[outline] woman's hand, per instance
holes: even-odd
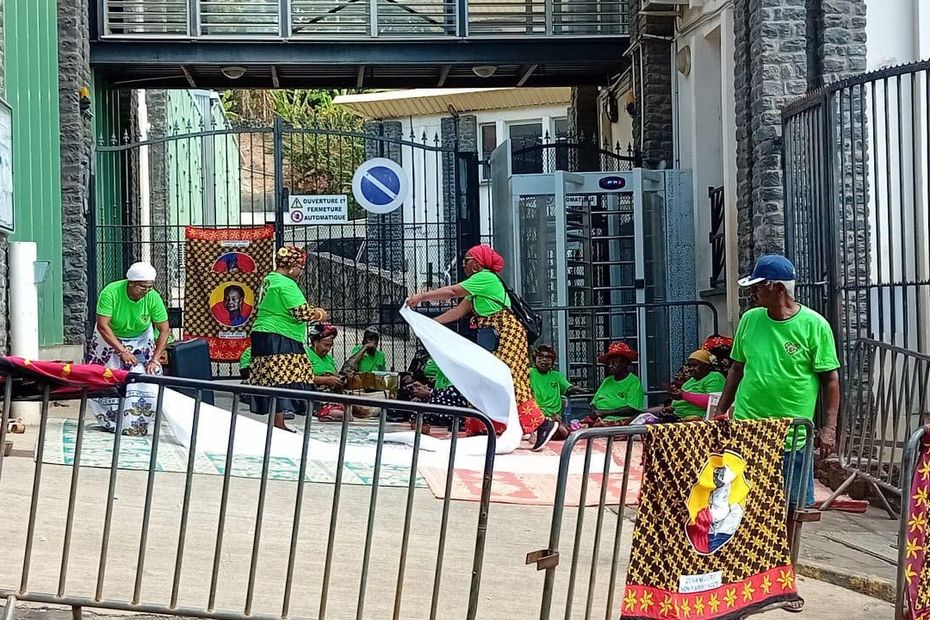
[[[146,374],[154,375],[158,373],[161,369],[161,365],[158,361],[153,359],[145,365],[145,370]]]
[[[324,375],[322,376],[318,376],[315,378],[315,382],[320,385],[335,388],[342,388],[344,385],[342,381],[339,376],[333,375]]]
[[[117,354],[122,363],[130,368],[137,365],[137,361],[135,357],[129,350],[125,348]]]
[[[424,301],[424,296],[418,293],[410,296],[406,299],[405,304],[411,308],[415,308],[419,305]]]

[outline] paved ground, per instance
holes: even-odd
[[[549,507],[491,505],[478,618],[529,618],[538,615],[544,574],[524,564],[526,552],[546,547],[551,515]],[[139,600],[146,603],[166,603],[172,598],[185,482],[184,474],[158,472]],[[253,614],[281,614],[294,509],[296,484],[271,481],[268,488],[254,582]],[[202,608],[209,598],[222,480],[220,476],[194,476],[177,605]],[[326,618],[356,618],[371,487],[347,486],[342,490]],[[146,473],[121,470],[117,476],[113,521],[104,578],[99,585],[102,597],[126,601],[132,598],[138,558]],[[242,611],[248,589],[252,548],[256,529],[257,480],[233,479],[216,591],[216,610]],[[317,617],[333,495],[333,485],[305,485],[289,614],[293,617]],[[377,497],[364,618],[391,618],[395,603],[403,517],[408,498],[406,489],[381,488]],[[108,478],[106,469],[81,469],[66,592],[93,599],[96,592]],[[413,518],[399,618],[427,618],[429,614],[443,504],[427,489],[416,489],[412,498]],[[67,467],[45,465],[28,586],[29,591],[54,593],[58,589],[63,534],[71,472]],[[0,500],[5,530],[0,576],[0,587],[19,585],[34,463],[31,456],[34,435],[17,436],[14,455],[4,461]],[[476,534],[477,504],[453,501],[450,511],[437,618],[464,618]],[[891,605],[810,579],[799,582],[808,604],[807,617],[845,619],[891,617]],[[616,516],[606,512],[593,578],[592,618],[605,618]],[[573,609],[575,617],[584,617],[593,555],[596,508],[585,509]],[[552,617],[563,617],[572,556],[565,551],[558,574]],[[562,535],[562,550],[571,549],[578,509],[567,510]],[[620,570],[626,565],[632,523],[625,518],[620,538]],[[59,614],[30,609],[26,616],[59,618]],[[773,611],[769,617],[797,617]],[[619,606],[620,591],[612,608]]]

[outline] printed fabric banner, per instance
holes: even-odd
[[[927,561],[928,529],[928,518],[930,518],[930,433],[924,435],[919,448],[909,495],[909,518],[906,532],[904,573],[908,613],[904,617],[914,620],[930,619],[930,566]]]
[[[210,356],[213,361],[237,361],[250,343],[250,329],[256,310],[256,297],[263,278],[273,268],[274,236],[274,225],[258,227],[218,229],[187,227],[185,251],[184,339],[203,338],[209,342]]]
[[[625,595],[621,603],[621,619],[635,620],[689,619],[699,620],[739,618],[798,599],[794,569],[791,563],[785,516],[785,496],[782,466],[784,441],[791,420],[738,421],[725,420],[709,423],[651,425],[644,443],[644,469],[639,511],[634,531]]]

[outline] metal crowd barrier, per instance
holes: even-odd
[[[57,398],[48,385],[43,387],[35,460],[0,458],[0,511],[4,526],[4,548],[11,551],[24,534],[22,564],[12,552],[5,552],[0,567],[0,595],[6,602],[3,620],[12,620],[17,601],[70,606],[76,619],[87,608],[229,620],[341,616],[351,612],[354,617],[403,617],[405,583],[431,584],[431,592],[405,608],[429,609],[429,618],[477,617],[496,441],[489,418],[474,410],[406,402],[163,377],[133,376],[130,382],[157,385],[157,404],[151,430],[151,453],[128,471],[119,451],[135,438],[109,433],[113,453],[108,468],[86,466],[96,431],[87,422],[89,398],[86,388],[80,397],[74,446],[62,446],[53,405]],[[382,408],[377,424],[365,427],[378,437],[369,488],[344,481],[348,437],[359,428],[344,418],[339,431],[334,483],[307,486],[310,430],[320,422],[307,416],[296,479],[271,479],[278,460],[271,456],[273,417],[264,420],[264,454],[252,463],[258,479],[234,475],[234,450],[240,397],[244,395],[299,399],[312,406],[314,401]],[[450,439],[445,490],[440,509],[414,501],[421,432],[426,414],[477,419],[489,431],[479,503],[451,508],[457,542],[467,533],[474,537],[474,546],[455,543],[458,562],[446,561],[452,475],[459,433],[455,423]],[[408,479],[392,485],[406,490],[403,512],[389,502],[378,502],[390,465],[383,463],[387,409],[409,412],[417,425]],[[231,400],[229,440],[220,476],[198,474],[196,445],[203,397],[208,391]],[[189,449],[178,471],[162,471],[158,456],[176,448],[164,426],[162,407],[166,389],[183,389],[194,395]],[[69,476],[54,476],[43,466],[46,453],[54,447],[74,452]],[[0,439],[1,446],[10,416],[14,380],[4,375],[5,393]],[[33,567],[57,566],[56,580],[47,569],[36,577]],[[463,510],[475,518],[477,527],[465,526]],[[190,576],[202,575],[195,593]],[[422,532],[411,541],[411,532],[418,528]]]
[[[824,510],[856,480],[861,478],[870,484],[891,518],[898,516],[882,491],[901,496],[906,480],[901,474],[905,444],[919,426],[927,422],[930,387],[930,356],[885,343],[864,339],[853,344],[846,373],[838,441],[838,452],[841,466],[850,475],[822,505]]]
[[[908,557],[906,544],[909,531],[910,509],[910,503],[905,492],[902,498],[899,520],[898,541],[898,556],[895,587],[896,591],[895,620],[904,620],[911,616],[907,612],[906,598],[907,578],[906,570]],[[915,468],[920,451],[920,447],[930,430],[927,426],[921,426],[908,438],[901,465],[901,475],[903,482],[903,490],[907,491],[912,483],[915,473]]]
[[[584,618],[598,617],[613,618],[617,615],[617,589],[623,586],[618,582],[626,506],[623,500],[628,493],[634,442],[641,441],[648,431],[646,426],[627,426],[584,429],[571,434],[562,446],[548,547],[528,554],[527,564],[536,564],[537,570],[545,570],[540,620],[561,616],[568,620],[582,609],[574,603],[576,594],[585,587]],[[800,480],[794,480],[794,470],[786,481],[786,498],[806,496],[808,478],[813,462],[813,423],[804,419],[794,419],[787,435],[796,441],[802,428],[806,429],[808,438],[803,449],[804,466]],[[566,554],[560,548],[568,489],[573,486],[570,481],[572,459],[583,458],[577,510],[571,548]],[[785,506],[792,561],[797,562],[803,523],[819,520],[819,511],[804,507],[796,507],[789,499]],[[585,515],[595,508],[586,504],[589,484],[592,480],[600,486],[593,528],[585,526]],[[617,473],[612,472],[614,446],[618,442],[625,442],[623,468]],[[601,471],[592,470],[592,452],[602,439],[606,456]],[[613,480],[620,479],[619,502],[608,503],[607,494]],[[557,580],[560,591],[564,586],[564,606],[554,609]],[[568,575],[558,573],[566,556],[570,557]],[[583,563],[587,564],[587,585],[577,586],[585,571]],[[614,525],[605,523],[608,513],[614,513]],[[574,451],[579,444],[584,446],[583,456]]]

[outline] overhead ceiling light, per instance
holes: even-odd
[[[494,75],[497,70],[497,66],[491,65],[479,65],[472,68],[473,73],[478,77],[483,78],[488,78]]]
[[[246,68],[241,66],[226,66],[221,68],[221,73],[227,78],[232,80],[236,80],[242,77],[246,72]]]

